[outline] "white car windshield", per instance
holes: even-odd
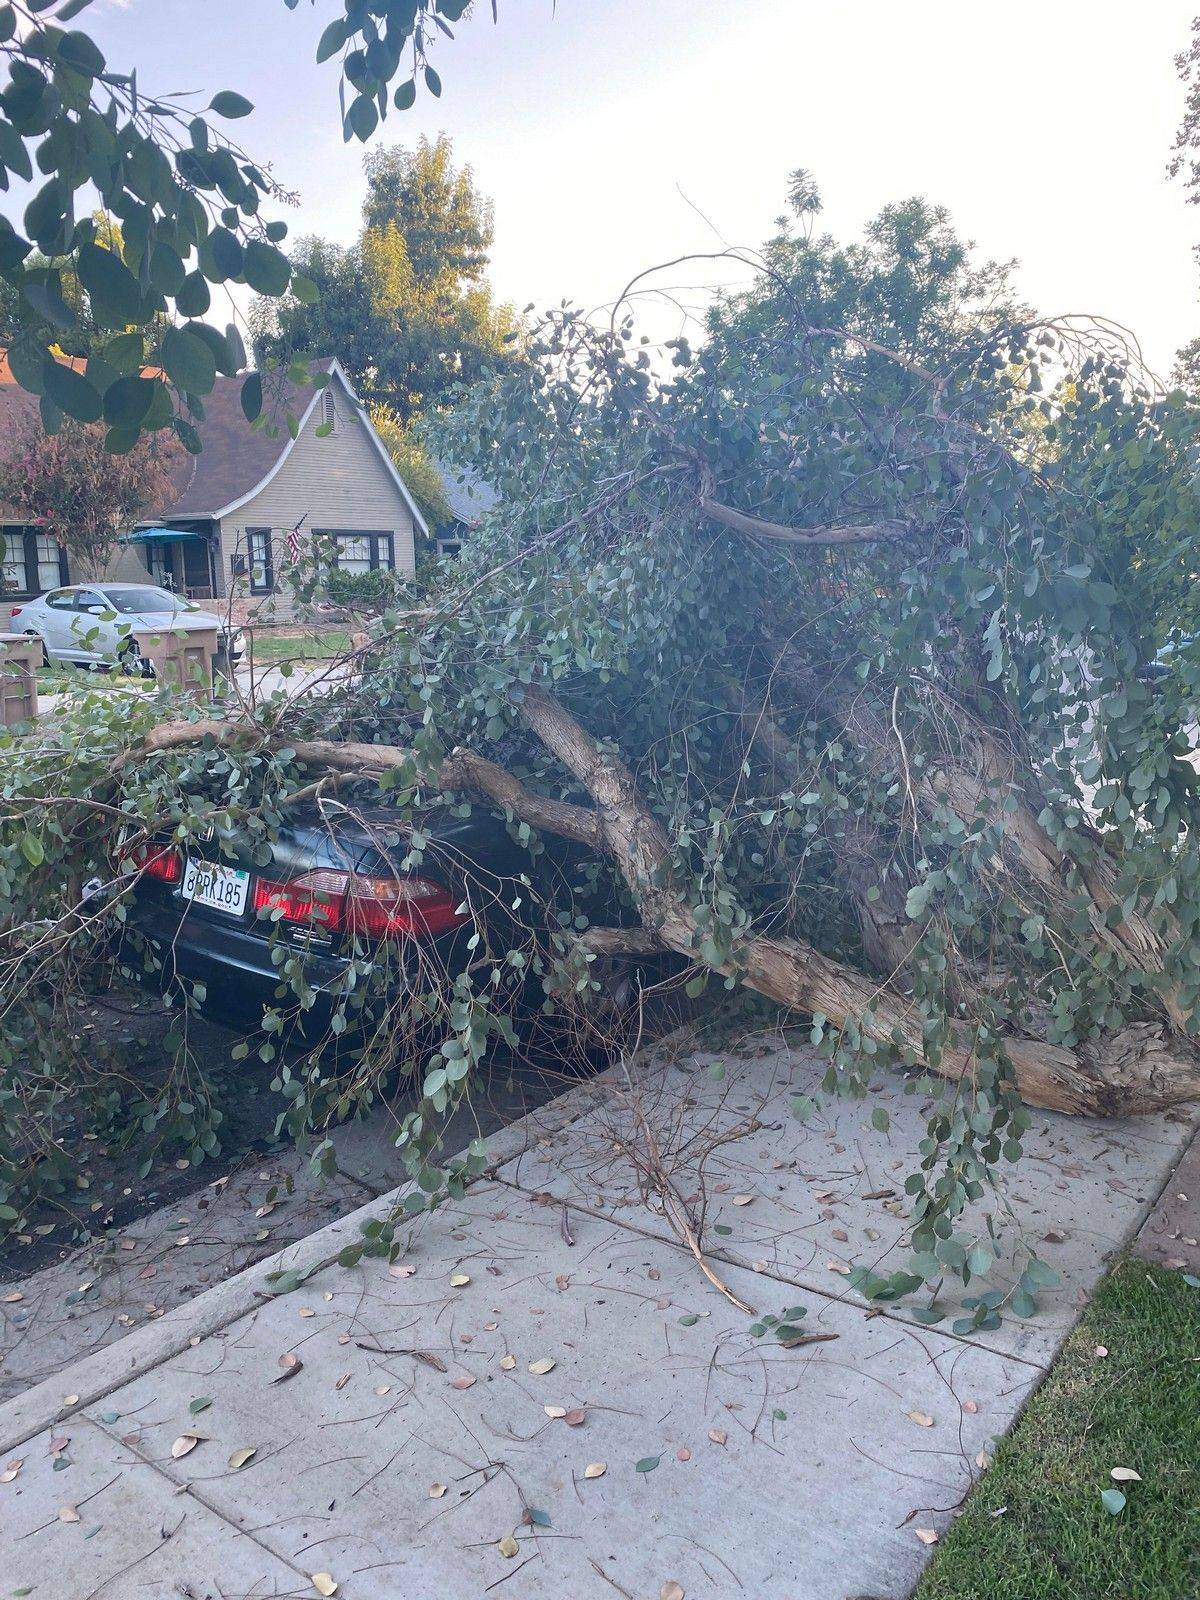
[[[198,606],[184,597],[161,588],[152,586],[114,586],[105,588],[102,592],[104,598],[109,601],[116,612],[130,614],[177,613],[199,610]]]

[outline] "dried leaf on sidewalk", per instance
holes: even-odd
[[[723,1446],[727,1443],[728,1436],[727,1431],[719,1428],[709,1429],[708,1438],[715,1444]]]
[[[939,1535],[936,1530],[922,1528],[913,1529],[916,1537],[925,1545],[930,1546],[938,1542]]]
[[[499,1363],[502,1370],[509,1371],[515,1369],[516,1363],[516,1358],[510,1354],[502,1357]]]
[[[80,1514],[76,1507],[72,1505],[65,1505],[60,1507],[57,1514],[58,1520],[64,1523],[78,1523],[80,1520]]]
[[[587,1465],[584,1472],[585,1479],[596,1479],[604,1476],[607,1470],[607,1466],[605,1462],[592,1462]]]
[[[286,1352],[278,1357],[278,1364],[282,1370],[270,1381],[274,1383],[284,1382],[298,1374],[303,1368],[303,1363],[300,1357],[291,1352]]]
[[[429,1499],[439,1499],[445,1495],[447,1491],[447,1485],[436,1482],[430,1485],[428,1492]]]
[[[311,1582],[316,1592],[327,1600],[338,1592],[339,1585],[328,1572],[318,1572],[311,1575]]]
[[[459,1272],[451,1275],[449,1281],[451,1287],[464,1287],[471,1282],[469,1274]]]
[[[176,1438],[171,1447],[171,1457],[178,1460],[192,1451],[201,1440],[202,1436],[190,1432],[182,1434]]]
[[[665,1581],[660,1590],[660,1600],[684,1600],[685,1592],[681,1584],[674,1579]]]
[[[934,1426],[934,1418],[928,1414],[917,1410],[913,1410],[906,1413],[907,1418],[920,1427],[927,1428]]]
[[[234,1470],[239,1470],[247,1464],[257,1453],[257,1447],[244,1447],[233,1452],[228,1459],[228,1466]]]
[[[465,1391],[474,1385],[477,1381],[475,1375],[463,1374],[456,1377],[450,1380],[451,1386],[460,1391]]]
[[[518,1543],[512,1534],[507,1534],[498,1542],[498,1549],[500,1554],[507,1559],[515,1557],[520,1549]]]
[[[545,1357],[530,1363],[529,1368],[530,1373],[536,1375],[546,1375],[555,1368],[556,1362],[553,1358]]]

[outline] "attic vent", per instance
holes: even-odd
[[[330,389],[326,387],[322,396],[322,425],[328,428],[330,432],[336,432],[338,427],[338,417],[335,398]]]

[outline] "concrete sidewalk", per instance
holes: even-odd
[[[846,1264],[900,1259],[907,1224],[901,1184],[924,1125],[920,1102],[888,1077],[865,1107],[829,1104],[803,1124],[790,1111],[791,1096],[813,1093],[824,1068],[810,1054],[775,1046],[722,1064],[697,1056],[646,1065],[637,1076],[638,1099],[681,1195],[707,1194],[705,1246],[728,1290],[761,1313],[789,1314],[820,1339],[791,1349],[750,1333],[751,1319],[714,1288],[638,1189],[627,1149],[643,1154],[620,1078],[607,1073],[496,1135],[492,1170],[462,1200],[413,1225],[398,1263],[338,1267],[335,1255],[392,1202],[377,1201],[158,1320],[0,1410],[0,1549],[5,1591],[66,1600],[174,1597],[338,1594],[352,1600],[422,1593],[445,1599],[752,1595],[778,1600],[902,1597],[914,1584],[928,1549],[1044,1370],[1110,1256],[1134,1232],[1172,1171],[1191,1126],[1168,1116],[1120,1127],[1041,1116],[1009,1181],[1010,1237],[1023,1230],[1065,1279],[1035,1318],[969,1337],[915,1323],[906,1308],[870,1312],[845,1287]],[[274,1295],[266,1274],[283,1265],[308,1276],[292,1293]],[[870,1129],[870,1107],[883,1102],[892,1114],[888,1136]]]

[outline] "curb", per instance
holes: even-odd
[[[49,1427],[58,1427],[90,1405],[184,1350],[191,1342],[210,1336],[273,1297],[267,1277],[285,1269],[313,1273],[332,1263],[345,1245],[359,1241],[363,1222],[385,1218],[416,1186],[407,1182],[206,1291],[151,1323],[45,1380],[0,1407],[0,1454],[7,1454]],[[488,1165],[472,1184],[491,1178],[500,1166],[520,1155],[537,1140],[562,1131],[603,1099],[611,1068],[532,1111],[495,1133],[488,1142]],[[64,1404],[64,1394],[71,1395],[71,1404]]]

